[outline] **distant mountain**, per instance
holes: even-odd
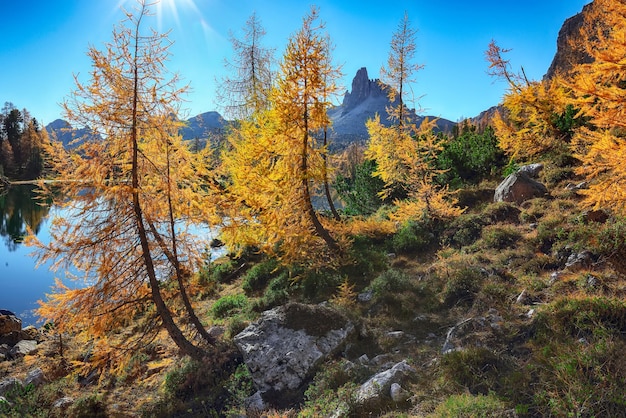
[[[201,145],[205,143],[207,139],[218,142],[223,139],[225,131],[229,123],[217,112],[211,111],[194,116],[186,121],[186,126],[181,130],[181,134],[184,140],[189,140],[200,141]],[[89,128],[84,128],[78,129],[74,128],[66,121],[62,119],[57,119],[46,126],[46,129],[51,138],[55,138],[63,143],[67,148],[73,140],[80,138],[86,138],[92,135]]]
[[[71,142],[80,138],[94,138],[99,136],[93,134],[89,128],[85,128],[75,129],[66,121],[62,119],[57,119],[49,124],[45,127],[50,137],[62,142],[65,147],[71,147]]]
[[[399,102],[391,103],[383,87],[378,79],[369,79],[367,69],[364,67],[359,69],[352,81],[352,90],[346,92],[341,105],[333,108],[328,112],[333,123],[332,127],[333,131],[331,138],[336,148],[341,148],[352,142],[365,142],[368,138],[365,122],[379,113],[382,123],[388,126],[390,123],[387,119],[386,108]],[[454,122],[441,118],[437,120],[437,128],[442,131],[450,131],[455,124]],[[409,109],[413,114],[417,124],[421,123],[426,117],[417,115],[414,109]],[[437,118],[429,116],[431,120]]]
[[[215,136],[222,137],[229,124],[218,112],[210,111],[190,118],[186,121],[186,126],[181,130],[181,134],[184,140],[204,139]]]

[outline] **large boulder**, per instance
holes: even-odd
[[[340,313],[328,307],[317,305],[308,305],[291,303],[262,313],[261,318],[234,337],[234,341],[251,373],[253,381],[262,399],[269,404],[279,407],[285,407],[301,401],[307,384],[315,373],[317,366],[327,358],[340,350],[355,331],[354,325]]]
[[[547,188],[541,183],[533,179],[524,171],[518,171],[508,176],[495,190],[494,199],[495,202],[513,202],[520,204],[527,200],[537,197],[542,197],[548,194]]]
[[[20,358],[30,354],[34,354],[38,349],[37,345],[37,341],[33,340],[21,340],[10,350],[9,355],[13,358]]]

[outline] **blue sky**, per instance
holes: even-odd
[[[367,67],[370,78],[376,78],[388,55],[390,40],[405,12],[418,32],[416,61],[425,66],[416,76],[417,81],[412,87],[425,114],[456,120],[475,115],[500,101],[507,86],[488,77],[484,52],[493,38],[503,47],[512,49],[509,56],[514,67],[523,66],[530,79],[540,79],[546,71],[555,52],[558,32],[564,20],[580,11],[589,0],[465,1],[391,0],[320,0],[313,2],[294,0],[161,0],[162,4],[153,7],[158,14],[146,22],[160,31],[171,30],[170,39],[175,42],[171,50],[173,55],[167,65],[171,71],[178,72],[192,88],[185,105],[189,116],[220,108],[215,99],[216,81],[224,75],[224,59],[231,57],[229,30],[237,36],[252,12],[256,12],[267,32],[265,46],[275,48],[277,59],[281,56],[287,41],[301,26],[302,20],[312,4],[319,6],[320,15],[335,46],[334,60],[343,67],[345,89],[349,89],[353,77],[360,67]],[[88,46],[102,47],[103,43],[110,40],[113,27],[123,18],[120,5],[131,8],[135,0],[25,0],[3,2],[0,29],[0,104],[10,100],[19,108],[27,108],[34,117],[46,124],[62,116],[59,104],[74,88],[74,75],[87,82],[91,64],[86,54]]]

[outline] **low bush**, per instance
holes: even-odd
[[[513,369],[511,362],[492,350],[481,347],[469,347],[460,351],[453,351],[444,355],[441,360],[441,369],[442,377],[447,381],[457,385],[460,390],[466,389],[472,394],[478,394],[487,395],[492,392],[497,393],[506,388],[506,381],[507,373]]]
[[[248,305],[248,300],[246,296],[242,294],[238,294],[232,295],[225,296],[217,300],[213,305],[211,309],[212,315],[216,318],[224,318],[231,314],[235,312],[244,310]]]
[[[442,295],[445,306],[452,306],[460,303],[465,304],[471,303],[481,288],[484,277],[483,273],[477,267],[467,267],[452,271],[446,281]]]
[[[485,247],[495,249],[505,249],[514,246],[522,237],[518,229],[512,226],[502,225],[487,225],[482,231],[481,236]]]
[[[406,253],[418,251],[424,251],[430,248],[435,243],[435,236],[430,226],[420,222],[410,221],[403,225],[393,237],[392,240],[392,247],[394,252],[401,253]]]
[[[246,274],[243,280],[242,287],[245,293],[249,295],[264,288],[272,277],[276,274],[279,268],[279,264],[277,260],[272,258],[254,265]]]

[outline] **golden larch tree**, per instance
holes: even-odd
[[[416,30],[412,27],[407,14],[405,14],[392,38],[387,66],[381,69],[381,83],[387,90],[387,96],[392,104],[387,109],[390,126],[385,126],[381,121],[379,115],[367,122],[369,137],[368,147],[365,153],[366,158],[376,161],[377,169],[373,174],[381,178],[385,184],[382,194],[386,199],[400,188],[407,199],[396,200],[397,211],[391,216],[399,223],[424,216],[439,218],[454,217],[462,212],[455,206],[456,200],[446,187],[437,186],[434,180],[439,171],[434,168],[434,160],[438,152],[442,150],[441,139],[433,133],[434,121],[423,121],[418,128],[413,112],[407,108],[407,97],[412,96],[411,84],[414,80],[414,74],[423,67],[413,62],[416,50]]]
[[[511,158],[525,160],[540,156],[548,152],[562,153],[568,151],[571,138],[571,131],[558,123],[559,117],[567,112],[574,114],[569,89],[563,85],[561,75],[557,74],[550,79],[538,81],[529,81],[522,67],[519,73],[513,72],[510,67],[510,62],[504,55],[511,50],[501,48],[492,40],[485,54],[489,65],[489,74],[505,81],[509,85],[502,104],[504,110],[496,112],[493,119],[493,126],[500,146]]]
[[[336,252],[340,249],[337,241],[330,233],[312,204],[313,191],[316,185],[322,185],[327,177],[327,170],[324,161],[327,148],[317,143],[316,134],[329,125],[327,111],[330,105],[330,99],[337,89],[335,82],[339,72],[328,59],[329,39],[322,32],[324,24],[318,24],[318,9],[312,8],[310,14],[305,17],[301,29],[289,40],[271,96],[269,109],[253,114],[249,120],[243,121],[230,138],[231,149],[223,155],[230,182],[229,191],[241,205],[241,212],[224,229],[224,238],[232,245],[254,244],[281,257],[286,261],[302,261],[315,259],[315,254]]]
[[[621,216],[626,215],[626,139],[626,5],[623,1],[613,0],[596,0],[583,28],[584,47],[593,62],[575,67],[572,81],[566,84],[575,92],[577,106],[585,117],[589,118],[590,127],[583,127],[578,130],[573,147],[576,154],[582,163],[577,172],[585,176],[589,182],[589,189],[580,191],[585,195],[587,205],[613,210]]]
[[[63,105],[66,117],[76,126],[88,126],[93,130],[89,137],[78,140],[69,151],[56,141],[49,146],[52,168],[57,174],[54,185],[42,183],[41,187],[54,199],[54,204],[63,208],[63,217],[55,217],[51,226],[51,239],[49,243],[36,242],[40,262],[53,260],[56,267],[74,267],[83,283],[70,287],[58,280],[56,288],[40,306],[39,315],[53,322],[60,332],[68,331],[94,344],[94,359],[102,366],[122,365],[136,347],[163,327],[183,353],[198,359],[206,355],[206,350],[192,341],[175,317],[177,311],[209,344],[212,340],[195,314],[186,288],[191,273],[200,263],[200,251],[204,249],[189,231],[189,225],[211,219],[212,200],[210,187],[199,180],[210,177],[207,154],[191,152],[178,133],[181,126],[176,117],[185,87],[179,87],[179,77],[167,72],[164,66],[170,44],[165,35],[154,32],[144,35],[142,28],[150,8],[141,0],[135,12],[126,12],[127,18],[113,33],[113,40],[101,51],[93,47],[87,52],[93,63],[89,83],[85,84],[76,78],[76,89]],[[123,341],[115,341],[123,350],[112,350],[111,332],[135,319],[144,328]]]

